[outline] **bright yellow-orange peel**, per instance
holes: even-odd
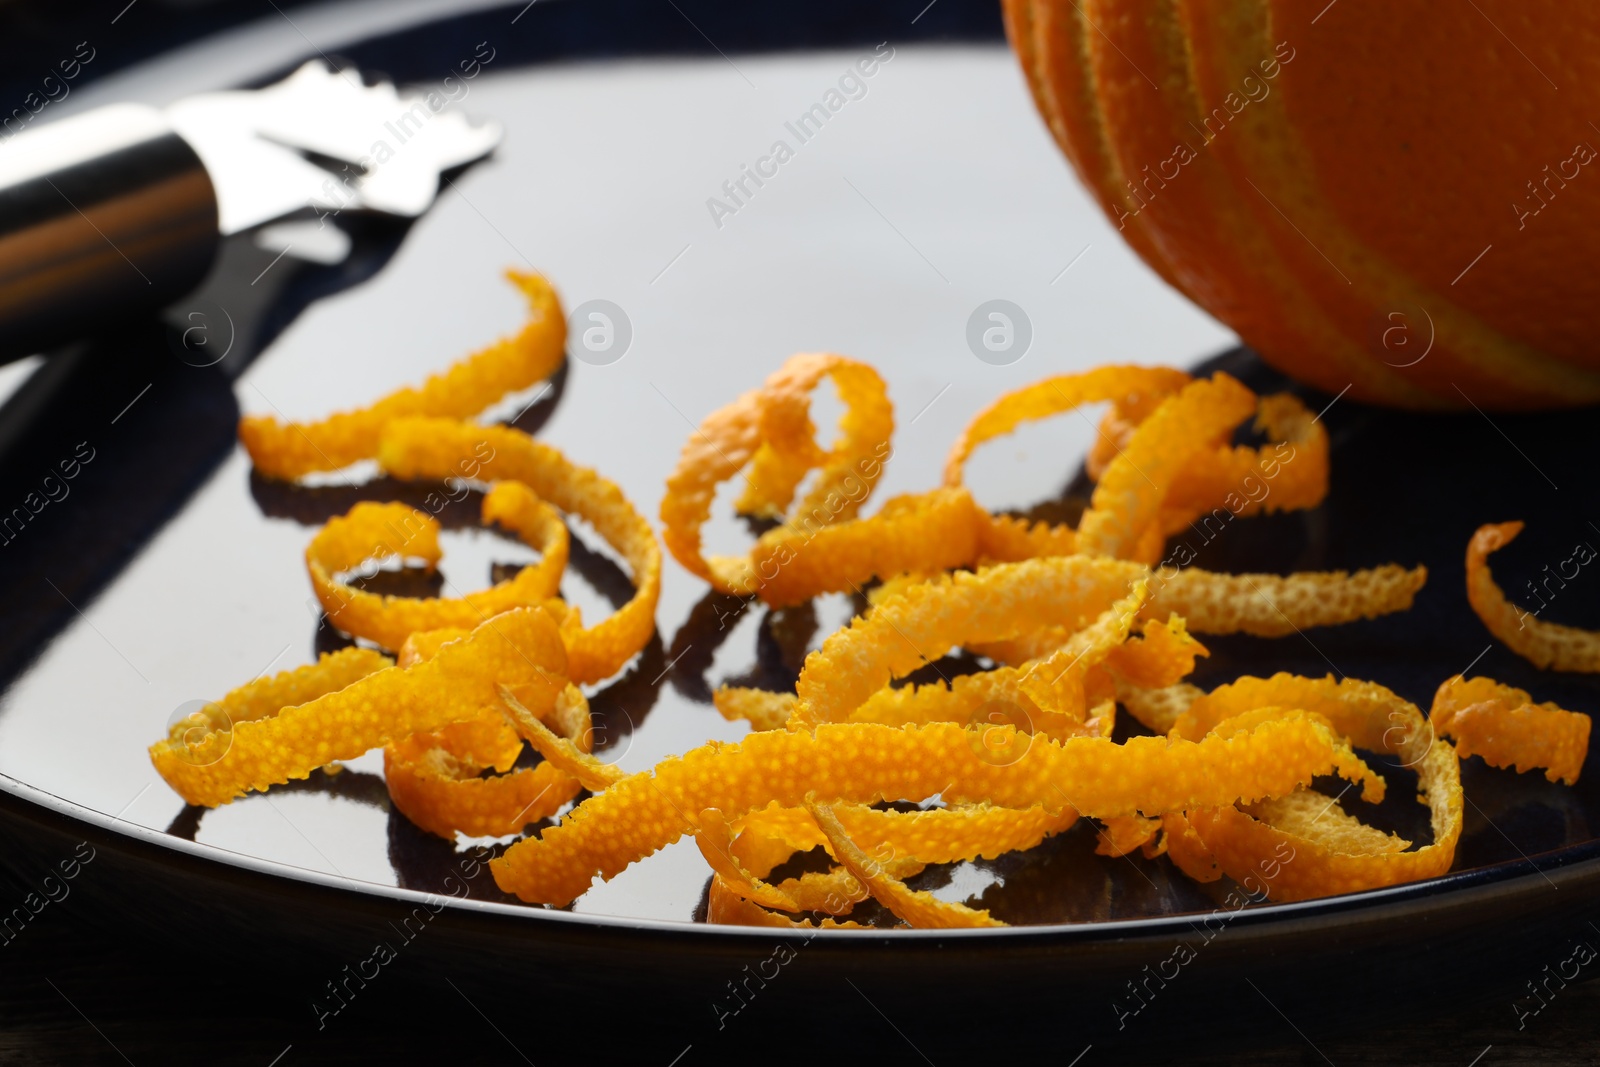
[[[159,769],[166,762],[208,763],[224,755],[232,743],[231,732],[236,725],[271,717],[284,707],[298,705],[338,690],[392,665],[390,658],[370,649],[351,647],[323,654],[317,662],[265,677],[239,687],[171,725],[168,738],[150,749]]]
[[[1275,708],[1296,709],[1323,717],[1356,748],[1394,755],[1418,774],[1419,800],[1430,808],[1433,841],[1415,850],[1374,849],[1375,835],[1352,832],[1341,812],[1329,807],[1329,819],[1305,818],[1304,801],[1284,801],[1262,808],[1220,806],[1191,808],[1183,815],[1166,814],[1169,854],[1187,871],[1206,868],[1206,856],[1216,869],[1278,900],[1302,900],[1419,880],[1444,874],[1451,866],[1462,827],[1464,803],[1457,756],[1450,743],[1437,735],[1416,707],[1377,683],[1278,674],[1270,678],[1242,678],[1195,700],[1173,729],[1173,736],[1195,738],[1228,726],[1242,710],[1259,717]],[[1191,830],[1200,843],[1197,849],[1186,838]]]
[[[503,339],[428,379],[422,387],[400,389],[368,406],[309,423],[284,422],[269,416],[247,416],[240,420],[239,435],[255,466],[265,475],[290,480],[313,472],[337,470],[376,455],[383,428],[392,420],[407,416],[471,417],[509,393],[529,387],[553,374],[563,363],[566,325],[559,299],[547,281],[537,274],[509,271],[506,276],[526,295],[531,313],[530,321],[516,336]]]
[[[636,592],[631,600],[595,626],[580,629],[576,615],[552,602],[552,607],[575,625],[563,625],[562,634],[567,646],[567,674],[574,683],[589,684],[615,675],[648,642],[654,631],[661,576],[661,552],[651,527],[616,485],[590,468],[578,466],[557,449],[509,427],[475,425],[447,419],[401,419],[390,424],[383,434],[378,457],[382,468],[400,478],[417,479],[453,477],[460,463],[470,456],[477,464],[483,481],[518,481],[561,511],[584,519],[627,563]]]
[[[707,920],[709,924],[772,927],[781,929],[812,930],[820,928],[862,928],[862,924],[850,920],[840,921],[827,916],[819,923],[813,923],[803,919],[797,920],[762,907],[743,897],[720,876],[713,876],[709,890]]]
[[[624,778],[624,773],[614,765],[603,762],[592,754],[592,726],[586,713],[579,729],[568,729],[565,736],[554,732],[507,687],[501,686],[501,699],[516,726],[545,761],[544,765],[556,768],[592,792],[600,792]]]
[[[1081,373],[1055,376],[1006,393],[973,418],[958,437],[947,456],[944,469],[944,484],[952,488],[963,484],[965,465],[978,445],[1011,433],[1024,423],[1049,418],[1095,402],[1115,401],[1120,408],[1136,411],[1140,421],[1163,400],[1190,383],[1190,375],[1171,367],[1105,366]]]
[[[1129,582],[1150,573],[1152,596],[1141,613],[1146,620],[1182,616],[1189,630],[1206,634],[1246,633],[1266,637],[1287,636],[1313,627],[1346,623],[1408,610],[1428,575],[1423,566],[1409,569],[1392,564],[1354,572],[1298,572],[1285,576],[1266,574],[1226,574],[1195,568],[1160,568],[1152,572],[1132,561],[1100,560],[1107,575],[1120,574]],[[984,643],[980,652],[1003,662],[1019,663],[1047,655],[1063,643],[1075,623],[1041,624],[1012,638]]]
[[[485,621],[465,638],[443,644],[433,658],[404,669],[392,666],[358,678],[340,689],[197,738],[164,739],[151,747],[152,760],[163,777],[188,803],[214,807],[249,792],[303,777],[335,760],[352,759],[372,749],[417,733],[476,718],[498,700],[497,684],[518,684],[549,693],[551,699],[565,687],[565,651],[554,622],[540,609],[516,609]]]
[[[746,595],[756,592],[756,571],[751,556],[703,556],[701,530],[709,518],[717,486],[750,467],[738,510],[777,519],[787,512],[802,478],[814,468],[819,471],[816,483],[778,531],[808,539],[823,527],[853,518],[872,491],[889,456],[894,416],[880,375],[868,365],[833,354],[803,354],[791,358],[758,390],[750,391],[708,416],[687,440],[675,470],[669,478],[660,513],[667,549],[683,566],[721,591]],[[814,443],[808,396],[825,376],[833,379],[845,406],[837,445],[827,452]]]
[[[796,808],[811,794],[827,803],[875,804],[886,799],[919,799],[938,793],[948,804],[986,802],[1005,808],[1071,809],[1098,818],[1208,807],[1286,794],[1344,761],[1339,741],[1319,722],[1305,717],[1258,723],[1249,731],[1192,742],[1140,736],[1121,744],[1099,737],[1075,737],[1061,743],[1038,737],[1012,762],[993,761],[965,728],[951,722],[898,728],[859,723],[825,724],[812,731],[755,732],[736,744],[712,743],[628,777],[587,800],[536,839],[520,841],[490,865],[498,885],[527,901],[564,905],[586,890],[596,876],[607,878],[697,828],[688,813],[717,807],[730,820],[773,803]]]
[[[495,767],[501,774],[482,776],[486,766],[474,760],[461,758],[451,751],[449,739],[438,732],[421,732],[385,747],[385,780],[396,809],[421,828],[452,841],[458,832],[473,836],[500,836],[520,833],[527,824],[548,818],[576,796],[581,784],[557,764],[549,761],[505,774],[509,767]],[[585,722],[588,717],[587,704],[580,690],[569,684],[558,696],[552,714],[561,719],[566,708],[580,711]],[[590,733],[579,726],[571,743],[579,742]]]
[[[795,355],[768,378],[761,392],[760,444],[751,460],[744,490],[735,508],[741,513],[782,520],[803,477],[815,468],[819,473],[816,481],[796,509],[797,519],[823,507],[830,523],[854,518],[881,469],[882,449],[893,434],[893,411],[882,377],[869,365],[832,353]],[[826,451],[815,443],[815,428],[810,417],[810,396],[825,377],[833,381],[844,409],[840,420],[838,441]]]
[[[1441,735],[1453,738],[1460,757],[1481,756],[1489,765],[1523,772],[1544,768],[1547,780],[1576,784],[1586,759],[1591,732],[1591,716],[1563,709],[1552,703],[1535,704],[1528,693],[1484,677],[1467,680],[1458,675],[1444,682],[1436,693],[1430,713],[1430,722]]]
[[[942,489],[892,498],[873,516],[812,527],[803,516],[762,536],[748,557],[740,557],[742,592],[754,593],[770,606],[785,607],[828,592],[860,592],[870,580],[911,572],[941,571],[967,564],[977,556],[983,513],[965,489]]]
[[[827,838],[830,853],[882,904],[900,919],[915,927],[950,928],[1005,926],[984,910],[972,909],[960,903],[941,901],[928,892],[911,890],[894,873],[891,868],[870,856],[852,840],[830,805],[807,798],[805,806]]]
[[[723,686],[713,692],[713,704],[727,721],[746,720],[757,731],[784,728],[791,716],[796,698],[792,693],[782,693],[748,688]]]
[[[520,833],[527,824],[548,818],[576,795],[580,785],[560,767],[549,762],[509,773],[523,745],[500,706],[483,708],[478,718],[420,732],[385,746],[385,780],[392,801],[400,812],[420,828],[452,841],[458,832],[473,836],[498,836]],[[569,684],[552,696],[553,685],[523,686],[518,688],[577,744],[587,745],[592,734],[588,703],[577,688]],[[431,658],[447,643],[466,634],[459,629],[415,633],[404,645],[398,664],[404,668]],[[518,701],[522,715],[534,715]],[[512,691],[502,684],[502,700]],[[490,768],[501,773],[485,776],[482,772]]]
[[[1469,543],[1466,555],[1467,593],[1472,607],[1491,634],[1518,654],[1540,668],[1578,672],[1600,672],[1600,633],[1543,621],[1535,617],[1537,613],[1520,609],[1509,601],[1495,581],[1488,565],[1488,556],[1512,541],[1525,526],[1518,521],[1481,526]],[[1574,555],[1583,564],[1593,559],[1594,553],[1584,545]]]
[[[1225,445],[1199,452],[1172,487],[1163,505],[1165,532],[1175,533],[1202,515],[1224,509],[1229,518],[1315,507],[1326,497],[1329,477],[1329,442],[1324,426],[1293,394],[1277,394],[1260,398],[1254,427],[1271,439],[1261,447]]]
[[[1148,562],[1160,554],[1160,536],[1150,537],[1150,529],[1159,530],[1163,503],[1190,463],[1246,418],[1256,406],[1256,396],[1236,380],[1220,372],[1211,379],[1193,381],[1163,403],[1136,430],[1128,444],[1106,468],[1077,527],[1077,550],[1091,555],[1130,558],[1139,548]]]
[[[842,721],[890,682],[966,643],[1009,639],[1041,627],[1063,624],[1079,630],[1123,597],[1137,576],[1115,562],[1081,557],[1056,557],[992,566],[975,573],[960,572],[917,584],[882,602],[867,616],[829,637],[807,660],[797,684],[796,720],[801,723]]]
[[[315,535],[306,550],[306,562],[314,590],[330,620],[344,632],[371,640],[385,648],[398,649],[413,632],[452,628],[469,628],[494,615],[518,606],[535,605],[557,594],[569,552],[569,534],[559,514],[520,482],[497,482],[482,500],[483,522],[499,522],[541,553],[541,560],[494,586],[456,598],[421,598],[380,595],[356,589],[335,578],[368,560],[389,556],[421,559],[433,570],[441,558],[438,521],[432,516],[400,503],[359,502],[346,515],[333,518]]]

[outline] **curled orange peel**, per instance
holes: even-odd
[[[1225,445],[1198,452],[1162,502],[1167,533],[1175,532],[1202,515],[1224,507],[1232,518],[1316,507],[1326,496],[1329,478],[1329,439],[1319,419],[1293,394],[1278,394],[1259,398],[1254,427],[1269,438],[1269,443],[1258,447]]]
[[[1551,702],[1535,704],[1527,692],[1481,677],[1467,680],[1458,675],[1444,682],[1437,691],[1430,712],[1430,722],[1441,735],[1452,738],[1461,757],[1480,756],[1493,767],[1514,768],[1518,773],[1543,768],[1546,779],[1576,785],[1588,753],[1592,722],[1589,715],[1566,710]]]
[[[959,903],[940,901],[930,893],[911,890],[884,864],[871,857],[852,840],[830,805],[807,798],[805,806],[827,838],[830,853],[865,887],[870,894],[900,919],[914,927],[945,928],[995,927],[1007,925],[995,919],[985,910],[973,909]]]
[[[1134,409],[1142,416],[1190,382],[1190,375],[1170,367],[1104,366],[1085,372],[1052,377],[1004,394],[973,418],[950,448],[944,467],[944,484],[952,488],[963,484],[966,463],[979,445],[1015,431],[1022,423],[1045,419],[1095,402],[1114,401],[1122,410]]]
[[[356,589],[338,580],[337,575],[383,555],[422,559],[431,571],[440,561],[439,523],[433,516],[400,503],[361,502],[320,529],[306,549],[306,562],[315,594],[332,623],[344,632],[371,640],[385,648],[398,649],[414,632],[474,626],[489,617],[515,607],[535,605],[557,594],[569,552],[569,534],[558,513],[519,482],[498,482],[482,500],[483,522],[499,522],[541,553],[541,560],[494,586],[456,598],[422,598],[380,595]]]
[[[819,922],[791,918],[760,906],[743,897],[720,876],[713,876],[708,893],[708,908],[706,921],[711,924],[767,927],[792,930],[839,929],[862,929],[862,924],[848,920],[842,921],[826,916]]]
[[[519,731],[545,760],[545,765],[552,766],[582,785],[584,789],[598,793],[626,777],[620,769],[599,759],[592,754],[592,730],[586,716],[580,732],[569,730],[565,737],[549,729],[534,712],[527,708],[508,687],[501,686],[501,700]]]
[[[964,727],[949,722],[897,728],[862,723],[824,724],[811,731],[756,732],[735,745],[714,742],[622,780],[584,802],[538,838],[520,841],[490,865],[499,886],[526,901],[564,905],[586,890],[597,875],[606,878],[696,829],[690,814],[714,807],[731,819],[771,804],[797,808],[810,793],[829,802],[864,804],[941,795],[948,804],[987,802],[1003,808],[1071,809],[1097,818],[1198,808],[1280,795],[1334,769],[1339,742],[1323,724],[1305,718],[1263,722],[1248,732],[1194,742],[1139,736],[1121,744],[1099,737],[1074,737],[1060,743],[1036,737],[1012,763],[990,760]]]
[[[1342,817],[1343,809],[1328,808],[1329,820],[1305,819],[1301,808],[1287,813],[1281,792],[1276,804],[1254,809],[1255,801],[1165,813],[1169,853],[1187,873],[1210,870],[1228,874],[1248,889],[1281,901],[1309,899],[1436,877],[1450,869],[1462,828],[1464,803],[1457,754],[1448,741],[1437,735],[1417,707],[1377,683],[1278,674],[1270,678],[1244,678],[1197,698],[1173,728],[1172,736],[1193,738],[1223,728],[1245,708],[1260,716],[1262,709],[1285,708],[1322,717],[1355,748],[1394,755],[1417,773],[1419,800],[1429,807],[1433,841],[1415,850],[1374,850],[1374,835],[1353,832]]]
[[[445,419],[400,419],[388,425],[381,438],[378,463],[396,478],[417,479],[454,477],[462,462],[474,462],[482,480],[519,482],[564,513],[584,519],[627,563],[636,592],[632,599],[596,625],[583,629],[577,615],[552,600],[550,607],[563,615],[562,635],[567,645],[568,675],[573,682],[586,685],[616,675],[653,635],[661,580],[661,553],[652,528],[616,485],[593,470],[574,463],[560,451],[510,427],[476,425]]]
[[[853,518],[866,498],[861,463],[886,457],[878,451],[893,435],[893,411],[882,377],[871,366],[833,353],[795,355],[768,378],[761,392],[760,442],[747,471],[745,489],[735,506],[738,513],[782,520],[804,475],[817,469],[817,481],[795,509],[798,516],[826,506],[831,523]],[[825,378],[833,380],[844,409],[839,425],[839,439],[826,451],[815,443],[815,427],[810,417],[810,395]]]
[[[749,466],[745,490],[736,506],[743,512],[776,519],[786,515],[803,475],[817,469],[817,480],[776,533],[792,548],[796,538],[808,540],[824,527],[853,519],[875,486],[889,457],[894,415],[881,378],[871,366],[834,354],[802,354],[791,358],[759,388],[709,415],[689,438],[669,480],[660,510],[667,550],[686,568],[721,591],[746,595],[756,592],[759,576],[754,555],[704,557],[701,538],[718,486]],[[814,443],[808,396],[824,377],[833,378],[845,406],[838,445],[826,452]]]
[[[265,677],[239,687],[172,724],[167,739],[150,749],[158,769],[176,762],[209,763],[221,758],[233,744],[232,730],[239,724],[270,718],[285,707],[298,705],[338,690],[392,665],[390,658],[370,649],[351,647],[323,654],[317,662]]]
[[[1534,612],[1521,609],[1508,600],[1494,579],[1488,563],[1488,556],[1513,541],[1525,525],[1517,521],[1481,526],[1474,535],[1466,552],[1467,591],[1470,604],[1491,634],[1519,655],[1543,669],[1579,672],[1600,672],[1600,633],[1540,620]],[[1593,549],[1580,545],[1588,554],[1581,562],[1594,559]]]
[[[338,470],[376,455],[383,430],[394,419],[415,416],[465,418],[475,415],[509,393],[529,387],[553,374],[563,363],[567,325],[557,295],[547,281],[538,274],[507,271],[507,277],[527,298],[532,318],[516,336],[503,339],[428,379],[420,388],[401,388],[368,406],[309,423],[286,422],[270,416],[245,416],[239,423],[239,436],[257,469],[272,478],[295,479],[314,472]]]
[[[512,772],[512,766],[522,749],[521,739],[499,706],[485,707],[477,718],[414,734],[385,746],[385,781],[394,806],[418,827],[451,841],[458,832],[473,836],[502,836],[520,833],[526,825],[548,818],[576,796],[580,785],[561,767],[548,762]],[[577,687],[567,684],[557,694],[552,685],[519,686],[525,696],[579,745],[589,745],[592,734],[588,703]],[[406,642],[397,664],[404,667],[432,658],[444,645],[465,635],[461,629],[446,629],[413,634]],[[512,690],[501,684],[502,698]],[[518,703],[524,715],[534,714]],[[491,768],[499,774],[482,775]]]
[[[713,705],[727,721],[746,720],[756,731],[783,729],[791,716],[796,698],[793,693],[782,693],[748,688],[723,686],[713,692]]]
[[[432,658],[406,668],[386,667],[353,680],[344,687],[202,736],[164,739],[150,748],[152,760],[164,779],[190,804],[217,806],[249,792],[303,777],[336,760],[353,759],[369,750],[418,733],[477,718],[498,700],[496,686],[505,681],[555,696],[565,685],[565,651],[553,620],[540,609],[516,609],[485,621],[464,638],[442,644]]]
[[[1256,406],[1255,394],[1232,378],[1220,372],[1211,379],[1192,381],[1163,403],[1136,430],[1127,444],[1107,466],[1093,492],[1089,507],[1077,526],[1077,547],[1080,552],[1100,556],[1152,559],[1160,556],[1160,519],[1164,501],[1191,461],[1245,419]]]

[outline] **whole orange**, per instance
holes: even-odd
[[[1555,0],[1464,0],[1458,5],[1361,0],[1004,0],[1007,29],[1044,118],[1077,172],[1130,244],[1164,279],[1232,328],[1272,365],[1325,390],[1404,407],[1542,408],[1600,402],[1600,233],[1600,4]]]

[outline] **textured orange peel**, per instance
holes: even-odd
[[[558,297],[547,281],[537,274],[509,271],[506,276],[526,296],[531,314],[528,324],[515,336],[503,339],[428,379],[421,387],[400,389],[366,407],[307,423],[286,422],[271,416],[247,416],[240,420],[238,434],[258,471],[275,478],[292,479],[316,472],[338,470],[376,455],[383,430],[393,419],[415,416],[470,418],[511,392],[529,387],[553,374],[563,363],[567,327]]]
[[[1562,671],[1600,673],[1600,633],[1544,621],[1535,617],[1537,613],[1520,609],[1509,601],[1495,581],[1488,563],[1488,556],[1511,542],[1525,526],[1518,521],[1481,526],[1470,540],[1466,554],[1467,592],[1472,607],[1491,634],[1519,655],[1541,668]]]

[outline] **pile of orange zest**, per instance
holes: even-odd
[[[564,513],[584,519],[626,561],[636,591],[633,598],[598,624],[584,629],[575,611],[553,600],[548,605],[563,616],[562,634],[567,646],[568,676],[574,683],[589,684],[616,675],[653,635],[661,580],[661,552],[650,525],[615,484],[593,470],[574,463],[559,450],[508,427],[475,425],[446,419],[401,419],[389,424],[383,435],[377,460],[385,471],[403,479],[451,478],[464,458],[474,458],[483,481],[517,481]]]
[[[338,470],[376,455],[381,434],[390,421],[409,416],[471,417],[509,393],[525,389],[555,373],[565,359],[566,322],[557,295],[546,280],[537,274],[509,271],[506,276],[526,295],[532,315],[527,325],[514,337],[506,338],[430,377],[422,387],[400,389],[368,406],[309,423],[284,422],[269,416],[245,416],[239,423],[239,436],[257,469],[267,476],[289,480],[316,472]]]
[[[1524,523],[1518,521],[1481,526],[1469,543],[1466,555],[1467,591],[1470,604],[1491,634],[1519,655],[1541,668],[1577,672],[1600,672],[1600,633],[1539,620],[1534,613],[1521,609],[1509,602],[1495,581],[1488,565],[1488,556],[1508,544],[1522,531]]]
[[[884,865],[863,851],[850,837],[830,806],[807,798],[806,807],[826,836],[830,853],[867,889],[870,894],[900,919],[913,926],[933,928],[962,928],[1004,926],[1003,922],[993,919],[987,911],[970,908],[960,903],[941,901],[928,892],[911,890]]]
[[[538,838],[521,840],[490,865],[498,886],[526,901],[564,905],[589,888],[596,876],[608,878],[696,828],[689,814],[715,807],[731,819],[770,804],[799,807],[810,793],[829,802],[866,804],[939,795],[950,805],[986,801],[1002,808],[1067,808],[1098,818],[1209,807],[1282,795],[1347,762],[1348,752],[1323,724],[1305,718],[1260,723],[1250,731],[1193,742],[1141,736],[1121,745],[1103,737],[1074,737],[1060,743],[1037,737],[1010,763],[997,763],[983,755],[982,742],[957,723],[942,723],[896,728],[863,723],[825,724],[812,731],[770,731],[751,734],[738,744],[711,743],[620,781],[588,799]]]
[[[419,559],[432,571],[441,559],[437,519],[400,503],[361,502],[320,529],[306,549],[306,561],[314,592],[331,622],[344,632],[371,640],[384,648],[397,649],[415,632],[476,625],[489,617],[515,607],[535,605],[557,594],[569,553],[569,534],[559,514],[520,482],[497,482],[481,502],[483,523],[498,522],[542,554],[538,563],[521,569],[516,575],[489,588],[457,598],[421,598],[379,595],[359,590],[337,580],[336,575],[383,556]]]
[[[1469,680],[1457,675],[1440,685],[1430,711],[1430,722],[1440,735],[1452,738],[1460,757],[1480,756],[1491,766],[1515,769],[1518,773],[1543,768],[1549,781],[1575,785],[1587,756],[1592,723],[1589,715],[1566,710],[1553,703],[1534,704],[1529,693],[1480,676]]]
[[[1162,816],[1168,830],[1168,854],[1187,872],[1227,873],[1252,893],[1284,901],[1310,899],[1436,877],[1450,869],[1462,828],[1464,803],[1457,754],[1448,741],[1436,735],[1417,707],[1376,683],[1278,674],[1270,678],[1242,678],[1195,700],[1173,728],[1171,736],[1194,739],[1228,730],[1239,715],[1315,714],[1355,748],[1394,755],[1418,774],[1419,800],[1429,807],[1433,841],[1411,852],[1408,842],[1368,829],[1358,831],[1336,798],[1321,798],[1326,819],[1306,812],[1317,804],[1317,795],[1295,799],[1278,792],[1265,805],[1249,800],[1236,805],[1192,807],[1183,812],[1169,811]]]
[[[303,777],[336,760],[353,759],[374,748],[422,731],[474,719],[497,700],[496,682],[507,682],[558,693],[565,685],[565,651],[554,622],[540,609],[518,609],[488,619],[465,638],[442,645],[434,657],[406,668],[387,667],[358,678],[342,688],[196,739],[164,739],[151,747],[151,758],[162,777],[190,804],[216,806],[249,792]]]

